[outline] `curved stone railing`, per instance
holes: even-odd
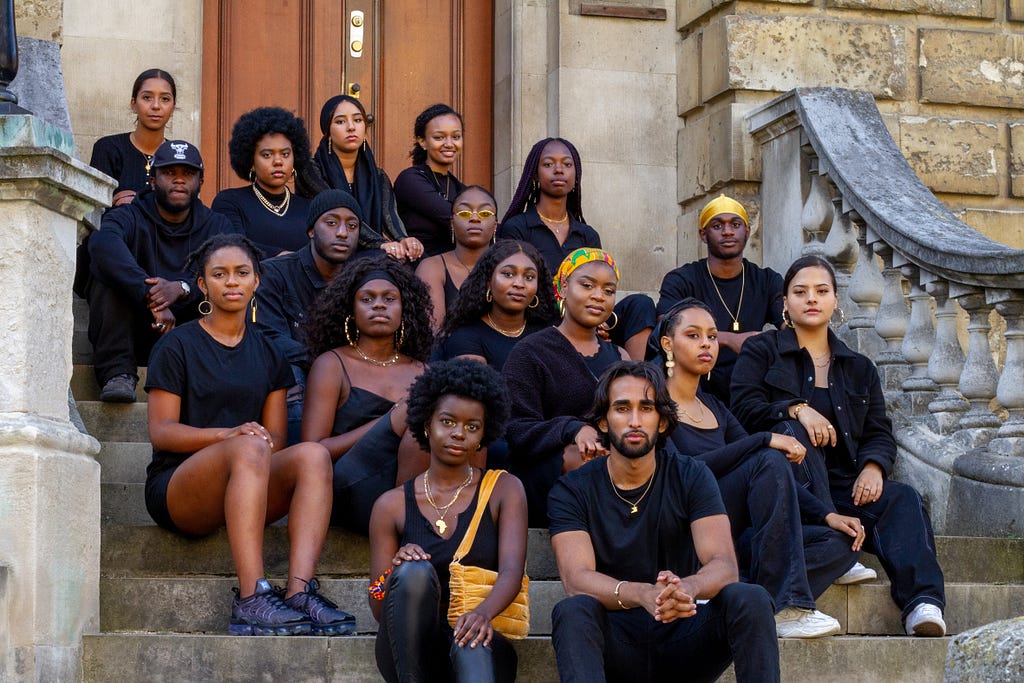
[[[796,89],[746,115],[751,133],[760,145],[762,166],[761,216],[765,264],[782,270],[799,254],[818,254],[836,266],[840,299],[848,320],[839,333],[852,346],[875,360],[881,376],[900,451],[896,476],[917,486],[929,505],[936,529],[942,533],[986,536],[1024,533],[1024,252],[993,241],[957,219],[917,177],[894,142],[870,94],[834,88]],[[998,368],[990,340],[993,323],[1005,332],[1005,360]],[[966,328],[966,354],[959,338],[960,327]]]

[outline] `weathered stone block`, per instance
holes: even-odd
[[[954,213],[965,223],[990,238],[1014,248],[1024,248],[1024,222],[1019,211],[994,210],[969,208]]]
[[[986,625],[959,635],[950,642],[945,667],[945,680],[966,683],[979,682],[1024,680],[1024,616]]]
[[[756,178],[760,167],[760,153],[751,136],[746,133],[744,115],[755,105],[735,103],[708,111],[698,118],[688,119],[683,127],[678,130],[677,137],[678,173],[677,200],[681,202],[707,194],[714,186],[733,180],[751,180]]]
[[[999,193],[999,167],[997,160],[1003,157],[1005,148],[1000,141],[1000,126],[988,122],[953,120],[925,117],[907,116],[900,119],[900,147],[908,162],[924,183],[935,192],[994,195]]]
[[[54,41],[18,36],[19,68],[18,75],[10,85],[10,89],[18,98],[18,105],[54,125],[71,133],[71,124],[66,97],[60,59],[60,46]]]
[[[677,14],[677,26],[679,30],[683,30],[712,10],[733,1],[731,0],[677,0],[676,10]],[[774,0],[774,3],[758,3],[763,4],[804,5],[812,5],[814,0]]]
[[[677,50],[677,86],[676,95],[677,113],[681,116],[701,105],[702,101],[700,95],[700,45],[702,38],[702,33],[696,32],[691,34],[679,42]]]
[[[62,39],[64,4],[62,0],[20,0],[14,4],[16,26],[19,36],[55,41],[59,43]]]
[[[939,29],[920,29],[919,34],[920,48],[919,67],[921,78],[921,97],[924,101],[947,103],[997,106],[1017,108],[1021,105],[1021,94],[1024,87],[1024,34],[993,34],[980,32]]]
[[[676,34],[671,28],[672,24],[659,21],[641,21],[604,17],[585,16],[562,14],[558,26],[559,64],[564,67],[595,69],[608,69],[646,73],[675,74],[675,62],[674,45]]]
[[[1018,197],[1024,197],[1024,124],[1015,123],[1010,125],[1010,163],[1009,170],[1011,185],[1011,195]]]
[[[1024,21],[1024,0],[1009,0],[1007,12],[1008,19],[1016,21]]]
[[[712,22],[704,31],[701,66],[702,98],[705,102],[730,88],[782,92],[798,87],[836,86],[865,91],[879,98],[903,99],[907,92],[907,33],[905,28],[896,25],[863,23],[807,17],[773,17],[729,16]]]
[[[995,14],[995,0],[829,0],[827,6],[832,7],[854,9],[867,9],[947,16],[956,16],[986,18],[993,18]]]

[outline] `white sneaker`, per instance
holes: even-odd
[[[912,636],[933,637],[940,637],[945,635],[946,627],[941,610],[935,605],[928,603],[919,603],[905,619],[905,626],[907,634]]]
[[[873,580],[877,578],[877,573],[872,569],[865,566],[861,563],[857,561],[846,573],[835,580],[833,584],[840,585],[848,585],[861,583]]]
[[[814,638],[835,635],[840,632],[840,624],[836,619],[817,610],[792,607],[783,610],[775,615],[776,629],[778,638]]]

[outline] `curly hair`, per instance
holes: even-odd
[[[354,301],[358,285],[365,275],[374,270],[383,270],[395,281],[401,296],[404,339],[398,351],[423,363],[428,358],[432,344],[430,321],[433,309],[426,285],[407,268],[381,253],[358,257],[347,262],[341,272],[318,298],[309,314],[306,324],[306,339],[311,353],[316,356],[333,348],[348,345],[345,329],[346,319],[354,314]]]
[[[236,247],[244,251],[252,261],[254,269],[258,275],[262,272],[260,251],[253,241],[239,233],[226,233],[212,236],[186,257],[185,269],[198,277],[204,276],[206,266],[212,254],[220,249],[228,247]]]
[[[525,310],[526,323],[550,324],[556,319],[554,296],[550,285],[551,279],[543,258],[532,244],[503,238],[490,247],[480,258],[464,281],[439,333],[436,344],[441,344],[457,329],[473,323],[490,311],[493,304],[485,299],[495,270],[505,260],[515,254],[522,253],[535,263],[537,275],[539,305]]]
[[[611,406],[610,388],[614,381],[623,377],[635,377],[646,381],[653,389],[655,410],[666,424],[666,430],[658,434],[656,441],[656,448],[663,447],[668,437],[678,424],[677,407],[670,395],[665,378],[661,370],[651,363],[644,361],[623,360],[609,365],[602,374],[595,389],[593,405],[582,418],[599,432],[602,443],[607,447],[609,441],[607,433],[602,431],[598,426],[599,420],[606,419]]]
[[[249,180],[257,144],[265,135],[277,133],[285,136],[291,144],[296,176],[296,192],[303,197],[316,196],[315,185],[310,176],[314,172],[310,150],[310,140],[303,120],[285,109],[278,107],[259,107],[240,116],[233,126],[230,140],[228,144],[230,165],[236,174],[244,180]]]
[[[567,210],[569,215],[581,223],[586,223],[582,211],[581,189],[582,177],[582,167],[579,154],[575,146],[566,139],[558,137],[548,137],[537,142],[531,149],[524,163],[522,176],[507,211],[502,220],[502,224],[513,216],[522,213],[536,205],[539,199],[539,165],[545,146],[552,142],[559,142],[565,145],[569,151],[575,167],[575,184],[567,198]]]
[[[446,396],[456,396],[477,401],[483,404],[485,419],[481,445],[485,446],[502,437],[510,414],[510,399],[505,381],[497,371],[485,364],[467,359],[454,359],[433,364],[414,381],[409,391],[407,402],[407,424],[413,436],[422,448],[429,452],[430,447],[424,426],[432,417],[440,400]]]
[[[413,134],[415,139],[426,138],[426,126],[432,120],[438,117],[448,115],[453,115],[458,118],[460,125],[464,125],[462,115],[446,104],[439,103],[430,106],[418,115],[415,120]],[[427,163],[427,152],[415,141],[409,155],[415,165],[421,165]]]

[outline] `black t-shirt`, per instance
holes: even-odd
[[[118,183],[115,193],[125,190],[130,190],[140,193],[149,188],[148,157],[130,142],[130,132],[102,137],[94,144],[90,161],[91,166],[116,179]]]
[[[181,397],[179,423],[197,428],[234,427],[250,421],[261,422],[264,404],[269,393],[294,385],[292,371],[283,354],[270,344],[254,325],[248,324],[243,338],[234,348],[218,343],[196,320],[175,328],[159,340],[152,351],[145,390],[160,389]],[[192,454],[153,450],[153,459],[146,473],[151,477],[178,464]]]
[[[669,570],[682,577],[694,574],[699,568],[690,528],[690,523],[705,517],[726,513],[715,479],[706,466],[687,456],[680,455],[670,446],[657,452],[654,478],[650,490],[640,503],[636,514],[631,514],[629,506],[615,495],[608,472],[606,458],[598,458],[561,477],[552,489],[547,503],[551,535],[572,531],[585,531],[590,535],[595,555],[597,571],[621,580],[652,583],[660,570]],[[633,502],[643,493],[646,485],[636,489],[618,493]]]
[[[217,194],[210,208],[228,218],[237,232],[244,234],[256,243],[265,258],[276,256],[282,251],[298,251],[310,243],[306,229],[310,200],[292,193],[287,211],[279,217],[263,206],[251,186],[226,189]],[[285,197],[284,193],[277,195],[264,192],[264,196],[275,205],[279,205]]]
[[[482,356],[494,370],[501,371],[509,354],[517,343],[531,334],[549,326],[541,323],[528,323],[522,335],[518,337],[508,337],[495,330],[482,321],[478,320],[453,331],[449,337],[440,343],[433,355],[432,360],[449,360],[458,356],[467,355]]]

